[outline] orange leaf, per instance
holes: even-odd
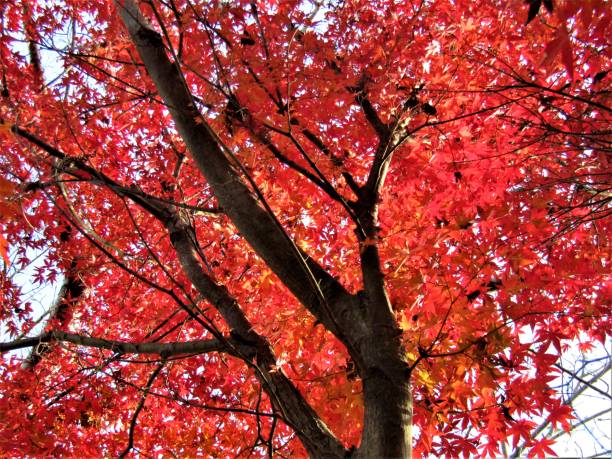
[[[8,257],[8,243],[4,237],[4,236],[0,235],[0,255],[4,260],[7,266],[11,263]]]
[[[11,182],[1,177],[0,178],[0,195],[5,196],[10,194],[14,191],[15,187],[15,185]]]
[[[0,120],[0,134],[11,134],[12,132],[11,130],[13,126],[10,124],[9,124],[2,120]]]

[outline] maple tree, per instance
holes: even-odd
[[[606,340],[609,327],[610,136],[609,9],[604,1],[439,1],[367,2],[135,0],[80,0],[16,2],[4,0],[0,1],[2,196],[3,227],[14,270],[45,252],[33,282],[63,282],[58,297],[45,317],[24,300],[6,265],[2,281],[3,352],[30,349],[28,356],[7,353],[0,371],[0,448],[6,455],[73,456],[239,457],[244,456],[380,457],[497,455],[505,442],[539,457],[554,453],[552,440],[533,438],[539,420],[569,429],[572,412],[548,385],[558,376],[557,361],[569,341],[586,350]]]

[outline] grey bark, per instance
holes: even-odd
[[[237,302],[224,286],[216,284],[203,269],[196,254],[190,227],[174,213],[175,217],[167,220],[166,225],[169,231],[171,241],[175,249],[182,267],[188,277],[201,294],[216,307],[232,330],[232,334],[242,343],[247,343],[252,346],[256,375],[269,396],[274,406],[281,414],[284,420],[294,429],[310,455],[314,457],[344,457],[346,450],[282,371],[276,364],[276,358],[270,345],[266,339],[256,333]],[[249,356],[244,356],[247,361]]]
[[[75,158],[71,158],[24,129],[14,127],[13,132],[38,146],[55,158],[70,162],[73,166],[91,175],[94,182],[108,187],[120,196],[128,198],[160,221],[167,229],[172,243],[182,267],[194,286],[220,313],[231,329],[232,340],[223,340],[226,351],[256,367],[256,374],[277,410],[282,414],[284,421],[294,429],[309,452],[315,457],[342,457],[347,452],[283,372],[276,365],[276,359],[267,340],[256,333],[237,302],[225,287],[216,283],[201,266],[197,253],[197,241],[194,229],[173,206],[162,201],[154,199],[144,193],[121,185],[97,170]],[[76,336],[72,340],[79,340],[78,344],[96,347],[113,348],[118,352],[132,352],[149,351],[153,353],[166,352],[173,352],[170,347],[158,348],[149,343],[122,343],[99,339],[94,340]],[[36,338],[1,344],[0,351],[37,345],[55,340],[54,335],[44,335]],[[255,357],[256,363],[251,362]]]

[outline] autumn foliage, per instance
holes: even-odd
[[[610,324],[609,256],[610,212],[610,9],[605,0],[453,1],[305,1],[77,0],[20,2],[0,0],[0,193],[2,273],[0,399],[0,452],[6,457],[304,457],[499,456],[503,445],[540,457],[554,453],[553,442],[532,437],[538,421],[549,420],[555,428],[568,428],[573,414],[549,385],[559,375],[555,363],[570,341],[586,350],[606,340]],[[12,275],[38,259],[31,283],[63,285],[57,298],[44,299],[49,314],[23,299],[23,288]]]

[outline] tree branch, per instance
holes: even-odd
[[[108,177],[78,160],[70,157],[22,129],[13,126],[14,132],[31,141],[52,155],[91,175],[120,196],[126,196],[160,221],[166,227],[183,269],[195,287],[220,313],[231,329],[232,338],[188,343],[143,343],[137,344],[112,341],[66,334],[60,331],[10,343],[0,344],[0,351],[29,347],[61,338],[65,341],[127,353],[155,353],[165,357],[178,354],[223,351],[236,356],[248,363],[257,356],[258,377],[266,389],[272,401],[283,414],[289,425],[294,428],[306,446],[317,456],[323,453],[342,458],[346,450],[333,435],[291,382],[276,365],[276,359],[268,342],[256,333],[236,301],[223,285],[217,284],[202,268],[199,262],[194,228],[172,205],[151,201],[148,196],[118,184]]]
[[[155,380],[164,366],[166,362],[162,362],[152,373],[149,378],[143,392],[137,407],[134,412],[130,424],[128,439],[128,444],[125,449],[120,455],[119,458],[123,459],[129,452],[133,448],[135,426],[140,412],[143,408],[148,394]]]
[[[171,240],[184,271],[198,291],[214,305],[231,328],[231,334],[235,341],[252,347],[253,353],[240,357],[247,363],[254,355],[255,361],[256,377],[261,381],[273,404],[282,414],[287,423],[294,429],[311,455],[315,457],[343,457],[346,451],[289,379],[277,365],[276,358],[268,341],[263,337],[256,333],[237,302],[225,287],[214,282],[202,268],[196,255],[187,222],[180,221],[180,217],[169,220],[167,224]]]
[[[329,329],[342,336],[332,314],[325,309],[328,303],[338,304],[338,299],[342,298],[346,310],[353,310],[353,297],[334,279],[316,263],[299,252],[269,211],[262,208],[238,175],[229,159],[220,148],[217,139],[200,116],[178,70],[167,58],[161,36],[146,26],[134,2],[128,0],[121,9],[122,15],[152,76],[169,108],[181,133],[205,177],[214,190],[224,210],[255,249],[301,301],[315,311],[322,322],[326,322]],[[238,356],[248,363],[256,356],[255,369],[272,402],[295,431],[313,456],[343,457],[346,451],[292,383],[277,366],[276,359],[268,342],[255,332],[236,301],[223,285],[219,285],[202,269],[197,256],[197,243],[193,227],[172,207],[120,186],[111,179],[77,159],[70,158],[27,132],[14,127],[13,131],[42,148],[53,156],[70,162],[70,166],[85,172],[121,196],[127,197],[157,218],[166,226],[182,267],[193,284],[203,296],[215,306],[231,329],[233,341],[218,340],[204,344],[199,341],[194,351],[217,350],[221,342],[226,351]],[[185,343],[175,344],[176,348],[147,347],[161,344],[143,343],[139,345],[88,339],[88,344],[112,349],[116,352],[154,350],[175,353],[189,345]],[[58,339],[53,335],[45,335],[27,342],[5,343],[4,349],[33,345],[41,340]],[[85,337],[73,337],[77,344],[85,342]]]
[[[222,351],[227,352],[229,349],[227,344],[215,339],[211,340],[198,340],[186,342],[161,343],[155,342],[131,342],[105,339],[70,333],[59,330],[53,330],[34,337],[26,338],[10,342],[0,343],[0,353],[31,347],[35,347],[43,343],[58,342],[65,342],[83,346],[105,349],[118,353],[127,354],[156,354],[164,356],[172,356],[186,354],[197,354]],[[230,337],[227,342],[232,342]]]
[[[76,271],[76,262],[74,259],[65,273],[64,281],[57,296],[54,303],[51,307],[47,324],[57,319],[61,327],[65,326],[66,318],[70,315],[69,310],[79,299],[85,288],[84,284]],[[33,368],[40,362],[43,357],[50,349],[48,346],[36,346],[27,358],[22,364],[22,368],[27,369]]]
[[[390,135],[390,128],[379,117],[376,111],[368,97],[365,91],[365,76],[363,76],[358,86],[349,88],[350,91],[355,94],[355,100],[361,107],[368,122],[376,132],[381,144],[386,142]]]
[[[197,166],[212,188],[222,208],[254,250],[289,289],[318,319],[349,348],[351,344],[343,331],[351,329],[354,321],[355,300],[342,285],[313,260],[298,249],[269,210],[261,207],[258,201],[240,177],[229,153],[222,150],[217,137],[200,113],[176,63],[172,63],[168,57],[161,36],[148,25],[133,0],[126,0],[118,6],[121,17],[150,75],[173,118],[177,129],[191,152]]]
[[[593,385],[593,381],[587,381],[574,372],[563,367],[559,364],[555,364],[554,366],[563,372],[569,375],[581,383],[586,387],[611,400],[612,400],[612,396],[609,394]],[[606,372],[610,370],[611,366],[610,365],[606,367]]]
[[[574,401],[589,388],[609,398],[610,396],[593,385],[611,370],[612,364],[608,363],[604,368],[599,371],[588,381],[569,370],[564,369],[558,364],[553,365],[562,371],[569,374],[574,378],[578,380],[582,385],[577,388],[571,396],[565,403],[566,405],[571,406]],[[551,420],[545,420],[531,431],[531,438],[535,438],[543,432],[551,424]],[[515,459],[519,457],[527,445],[527,439],[520,444],[516,446],[509,457]],[[570,431],[579,426],[580,425],[586,424],[588,421],[573,425],[570,429]],[[570,432],[562,432],[566,434]],[[553,439],[558,437],[554,436]]]

